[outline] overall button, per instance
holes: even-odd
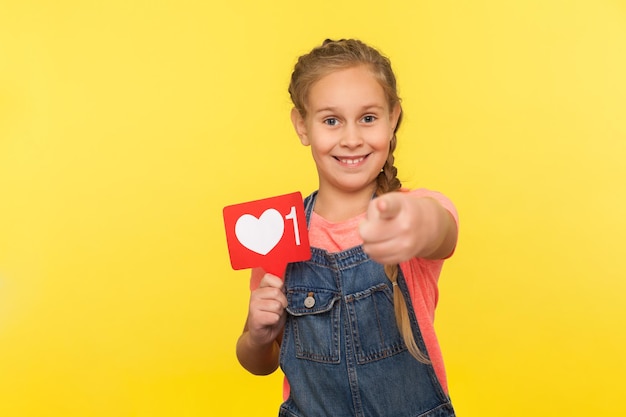
[[[315,302],[314,294],[313,292],[309,292],[307,295],[307,296],[304,301],[304,306],[307,308],[312,308],[315,304],[316,300]]]

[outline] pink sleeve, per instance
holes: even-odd
[[[444,195],[436,191],[421,188],[410,191],[410,194],[420,197],[427,197],[432,198],[436,200],[447,210],[448,210],[453,217],[458,226],[459,221],[458,214],[456,209],[453,203]]]

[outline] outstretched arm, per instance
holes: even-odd
[[[415,257],[431,259],[442,259],[450,255],[455,247],[457,239],[457,226],[451,214],[435,199],[428,197],[421,197],[402,192],[391,192],[372,200],[369,205],[366,219],[360,226],[360,233],[363,240],[363,249],[374,260],[383,264],[393,264],[403,262]]]

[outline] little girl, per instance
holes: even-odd
[[[402,110],[389,60],[374,49],[357,40],[327,41],[300,58],[293,71],[289,90],[294,106],[290,116],[302,145],[310,146],[319,177],[319,189],[305,199],[305,211],[311,247],[310,261],[289,264],[282,278],[253,269],[249,310],[244,330],[237,343],[237,356],[243,367],[252,373],[260,375],[272,373],[280,366],[285,375],[284,401],[278,415],[294,417],[401,416],[442,417],[455,415],[448,394],[443,362],[433,325],[438,293],[437,283],[444,259],[453,253],[457,239],[457,214],[451,202],[441,194],[423,189],[410,191],[402,188],[394,164],[397,131],[402,118]]]

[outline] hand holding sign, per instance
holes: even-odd
[[[224,207],[223,213],[230,258],[233,269],[240,269],[256,267],[262,267],[265,271],[282,277],[287,263],[310,259],[310,249],[301,193],[297,192],[285,195]]]

